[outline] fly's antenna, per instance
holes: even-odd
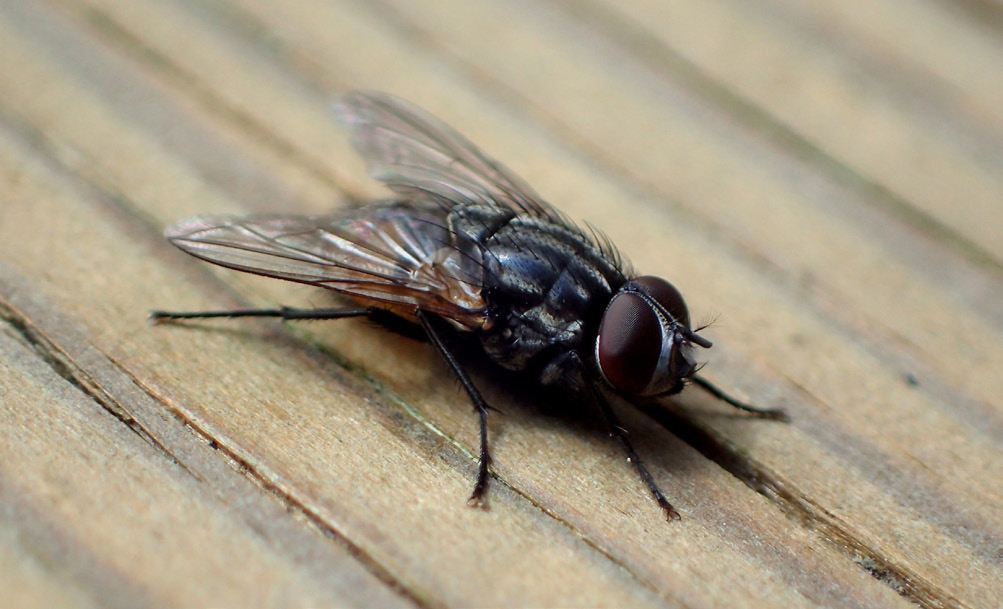
[[[698,333],[707,328],[715,324],[720,318],[720,314],[715,314],[708,322],[704,323],[697,328],[693,330],[694,333]]]
[[[680,326],[680,332],[685,339],[701,347],[706,348],[712,347],[713,343],[707,339],[697,334],[697,333],[701,328],[695,331]]]

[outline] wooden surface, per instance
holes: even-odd
[[[997,607],[1003,604],[1003,305],[1003,7],[997,1],[887,0],[883,2],[522,0],[370,1],[4,0],[0,5],[0,589],[4,606],[344,607],[595,606],[648,607]],[[683,291],[697,320],[715,319],[705,373],[712,381],[763,406],[787,408],[792,424],[748,420],[696,388],[645,413],[619,404],[624,423],[683,520],[667,524],[622,454],[590,416],[560,411],[477,376],[497,413],[489,422],[495,461],[488,511],[466,507],[475,469],[476,422],[468,402],[430,346],[354,321],[302,324],[236,321],[153,327],[145,319],[150,309],[198,310],[253,305],[329,305],[318,291],[211,268],[171,248],[161,234],[172,221],[201,212],[318,211],[379,194],[329,114],[331,100],[354,88],[382,89],[412,100],[457,127],[573,217],[605,230],[640,271],[667,277]]]

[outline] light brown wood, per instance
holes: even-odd
[[[461,606],[994,607],[1003,601],[1000,543],[1003,533],[1003,374],[1003,101],[996,59],[1003,59],[1003,38],[981,15],[942,3],[819,3],[475,1],[405,2],[47,0],[0,3],[0,537],[0,590],[16,590],[12,606]],[[665,276],[682,289],[697,319],[714,319],[706,376],[728,390],[792,414],[790,425],[743,418],[696,388],[644,412],[616,405],[640,453],[684,518],[669,524],[591,413],[556,412],[541,397],[474,374],[498,413],[489,422],[494,462],[488,511],[465,506],[476,468],[477,425],[468,402],[431,347],[354,320],[292,325],[247,320],[151,327],[148,309],[199,310],[273,304],[327,306],[331,299],[315,290],[211,268],[174,250],[160,236],[165,225],[200,212],[321,211],[353,199],[381,196],[330,115],[330,102],[356,87],[382,89],[412,100],[457,127],[563,210],[604,230],[642,272]]]

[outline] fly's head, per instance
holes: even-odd
[[[631,280],[616,292],[606,309],[601,322],[595,348],[595,359],[603,379],[617,391],[628,396],[652,396],[678,393],[698,369],[693,354],[693,344],[707,349],[713,344],[690,330],[688,310],[681,294],[672,284],[658,277],[643,276]]]

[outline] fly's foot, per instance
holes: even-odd
[[[484,495],[487,488],[480,488],[478,485],[467,501],[467,505],[472,508],[483,509],[487,510],[487,503]]]
[[[681,520],[681,516],[667,500],[658,488],[652,490],[654,496],[659,505],[664,511],[666,516],[666,520],[670,522],[674,520]]]
[[[753,410],[746,408],[744,411],[756,418],[759,418],[789,423],[791,420],[790,416],[782,409],[775,409],[763,410],[757,409]]]
[[[485,454],[479,461],[478,475],[473,492],[467,502],[467,505],[474,508],[487,509],[485,496],[488,488],[488,466],[491,460],[489,455]]]

